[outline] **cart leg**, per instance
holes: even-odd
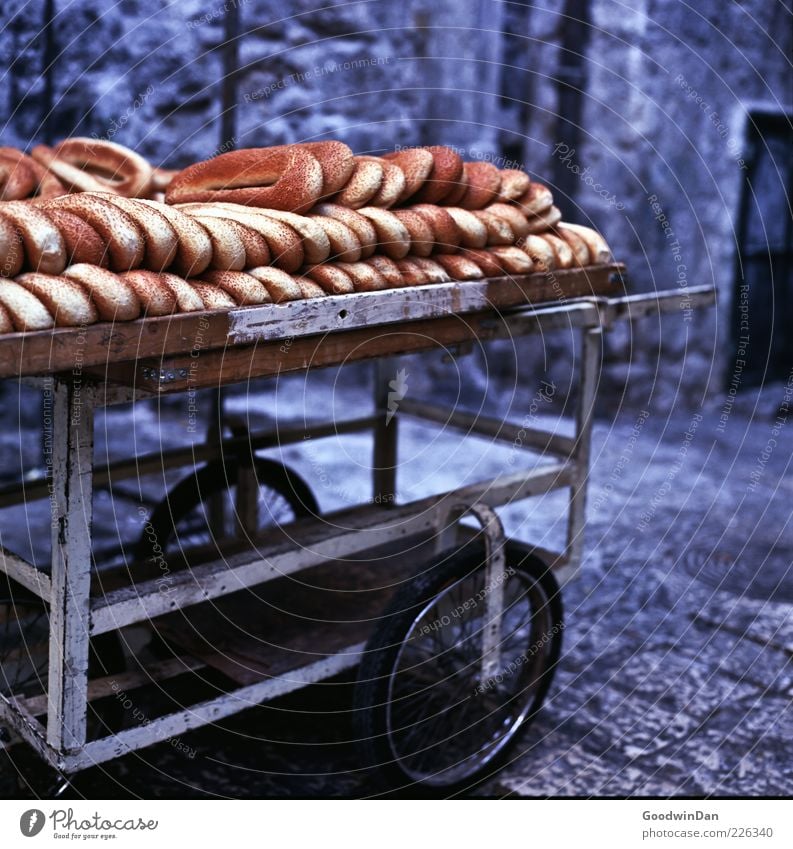
[[[396,493],[396,479],[398,456],[398,429],[397,412],[398,404],[406,390],[406,383],[399,379],[395,359],[380,359],[375,362],[375,383],[374,398],[375,414],[373,464],[373,495],[375,503],[384,506],[394,506]]]
[[[82,747],[86,738],[91,551],[94,396],[94,387],[83,381],[62,382],[55,379],[52,384],[53,402],[53,473],[51,497],[52,523],[52,590],[50,624],[49,693],[47,737],[49,744],[62,752]]]
[[[566,556],[571,574],[577,570],[581,561],[583,550],[586,501],[594,407],[601,368],[602,328],[584,329],[582,336],[581,369],[579,383],[579,396],[576,414],[576,444],[572,459],[575,461],[575,473],[570,496]]]

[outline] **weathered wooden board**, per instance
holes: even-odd
[[[0,378],[64,372],[82,374],[85,369],[101,375],[103,367],[116,363],[214,350],[265,340],[287,341],[302,336],[400,322],[552,302],[562,303],[575,297],[614,294],[622,290],[619,265],[604,265],[549,273],[440,284],[376,292],[334,296],[319,299],[239,308],[228,311],[211,311],[117,323],[100,323],[83,327],[0,335]]]

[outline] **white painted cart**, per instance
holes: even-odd
[[[1,616],[7,652],[24,645],[26,686],[6,662],[0,680],[0,723],[54,768],[67,775],[168,739],[359,665],[355,716],[363,757],[394,785],[423,785],[448,791],[492,773],[518,730],[540,707],[558,659],[563,625],[558,580],[569,580],[581,563],[592,416],[600,367],[602,333],[616,321],[681,309],[681,292],[624,296],[619,266],[600,266],[552,274],[428,286],[178,317],[0,337],[0,376],[22,378],[45,391],[52,404],[52,477],[0,493],[0,506],[36,497],[51,497],[53,566],[47,573],[8,551],[0,551],[0,566],[11,588]],[[374,413],[361,418],[251,436],[243,433],[194,448],[95,468],[93,450],[94,410],[99,407],[373,358],[378,362]],[[574,436],[545,432],[404,397],[393,420],[388,394],[398,355],[572,328],[581,335],[580,373]],[[541,460],[528,468],[408,504],[396,504],[397,422],[404,415],[529,449]],[[373,496],[369,504],[329,516],[317,516],[311,491],[294,472],[254,455],[258,449],[366,429],[374,436]],[[138,561],[99,581],[92,563],[92,493],[95,486],[161,468],[201,463],[153,514],[142,536]],[[569,490],[568,540],[563,552],[534,549],[505,538],[495,508],[560,488]],[[214,654],[206,646],[226,638],[211,622],[227,601],[226,621],[249,606],[252,588],[272,608],[298,584],[309,589],[308,615],[272,619],[274,634],[255,634],[255,660],[229,667],[232,650],[225,642]],[[91,704],[113,706],[140,688],[199,676],[210,667],[232,685],[190,704],[115,730],[110,710],[92,712]],[[143,667],[125,668],[113,634],[144,622],[169,649]],[[202,640],[179,639],[179,616],[208,631]],[[687,290],[685,308],[713,303],[712,289]],[[48,644],[46,665],[30,661],[31,646]],[[457,524],[466,513],[478,520],[481,533]],[[270,498],[287,505],[282,519],[274,515]]]

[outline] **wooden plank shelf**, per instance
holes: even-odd
[[[151,360],[145,368],[159,370],[159,363],[177,359],[165,369],[183,369],[206,352],[275,341],[289,349],[297,338],[367,327],[497,311],[551,302],[562,303],[574,298],[621,294],[623,265],[613,264],[511,277],[491,278],[477,281],[455,282],[239,308],[227,311],[209,311],[115,323],[101,323],[80,327],[0,335],[0,378],[62,373],[103,377],[117,379],[111,368],[114,364]]]

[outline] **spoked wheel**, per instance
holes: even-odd
[[[549,688],[560,653],[563,622],[559,586],[548,568],[536,557],[507,543],[503,608],[496,666],[484,664],[483,652],[488,590],[483,548],[471,544],[455,552],[446,552],[397,593],[370,641],[359,670],[354,717],[359,745],[366,763],[376,769],[392,789],[420,788],[449,792],[471,785],[493,773],[517,734],[537,713]]]
[[[278,462],[259,458],[246,464],[235,458],[211,462],[181,480],[155,509],[140,541],[142,557],[151,556],[153,552],[169,557],[175,553],[202,550],[207,557],[213,557],[205,548],[220,549],[224,541],[249,538],[265,528],[278,526],[319,513],[317,503],[309,487],[299,475]]]
[[[0,694],[23,699],[35,699],[39,705],[37,713],[43,712],[47,702],[40,698],[47,693],[49,662],[49,609],[41,599],[5,576],[0,576]],[[50,795],[63,781],[62,777],[48,768],[22,745],[4,753],[0,763],[0,792],[17,795],[25,786],[36,795]],[[90,640],[89,679],[120,673],[125,669],[124,655],[117,633],[110,632]],[[123,708],[115,697],[88,704],[88,740],[114,733],[120,728],[123,720]]]

